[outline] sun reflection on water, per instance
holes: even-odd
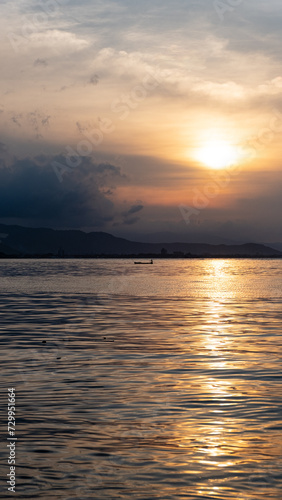
[[[236,283],[237,278],[236,273],[232,272],[234,265],[233,261],[222,260],[205,260],[206,268],[205,272],[210,275],[213,280],[213,285],[206,300],[205,309],[205,315],[200,326],[200,334],[197,339],[197,348],[205,361],[204,365],[206,373],[213,372],[213,376],[201,377],[201,383],[202,405],[206,404],[205,416],[201,422],[194,421],[193,430],[197,444],[194,450],[194,455],[197,467],[205,467],[207,472],[213,470],[235,470],[242,460],[242,448],[246,446],[247,440],[239,441],[238,437],[242,431],[243,419],[238,416],[234,417],[232,412],[241,396],[241,391],[236,388],[233,379],[225,376],[237,365],[233,355],[234,350],[238,350],[238,338],[234,331],[234,312],[230,306],[230,298],[224,298],[225,290],[233,290],[234,296],[237,292]],[[204,491],[199,484],[198,494],[214,494],[222,488],[216,487],[208,488]],[[183,423],[183,441],[187,431],[191,437],[191,426]],[[244,340],[240,339],[242,345]]]
[[[165,259],[149,270],[137,270],[126,262],[74,262],[46,263],[46,276],[55,276],[58,265],[73,285],[68,292],[64,287],[58,294],[59,280],[46,280],[51,287],[48,293],[37,293],[28,275],[22,278],[29,293],[18,295],[14,290],[2,297],[2,340],[0,354],[3,366],[2,389],[16,385],[20,397],[21,439],[18,458],[22,474],[18,486],[20,495],[48,500],[61,497],[63,490],[66,497],[123,500],[142,498],[166,499],[263,500],[266,494],[270,500],[280,500],[282,488],[281,470],[282,464],[281,372],[282,340],[281,333],[282,263],[267,262],[217,259],[181,260],[173,262]],[[107,284],[117,269],[130,277],[133,287],[96,300],[98,277]],[[20,286],[21,263],[10,266],[5,262],[2,272],[13,274],[13,287]],[[36,270],[39,265],[36,261],[24,264]],[[38,475],[31,485],[31,473],[34,469]],[[274,281],[277,295],[272,294]]]

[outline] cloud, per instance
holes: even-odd
[[[42,225],[52,227],[78,228],[82,227],[103,228],[106,223],[114,220],[117,210],[113,202],[103,193],[107,182],[113,186],[123,179],[119,168],[113,165],[99,164],[94,164],[89,158],[85,158],[81,166],[73,170],[70,175],[65,176],[63,184],[59,182],[51,166],[52,158],[41,155],[35,158],[28,158],[16,161],[8,168],[0,167],[0,219],[7,222],[16,220],[20,224]],[[65,164],[65,159],[58,155],[55,160]]]
[[[40,112],[36,109],[35,111],[28,113],[26,119],[27,117],[27,122],[28,122],[35,133],[35,137],[39,138],[43,136],[39,133],[42,128],[48,128],[50,119],[52,117],[49,115],[45,115]]]
[[[87,126],[83,125],[79,122],[76,122],[76,126],[79,133],[82,134],[86,129],[87,131]]]
[[[99,83],[100,79],[99,75],[95,74],[91,76],[88,83],[95,86]]]
[[[133,217],[135,218],[126,219],[124,220],[124,224],[127,225],[132,225],[137,223],[140,219],[139,217]]]
[[[134,205],[127,211],[122,213],[124,214],[121,215],[126,216],[132,215],[134,214],[141,211],[144,207],[143,205]]]
[[[5,77],[0,106],[2,153],[7,142],[14,153],[30,159],[14,161],[11,174],[2,168],[0,175],[0,194],[6,199],[8,210],[1,204],[3,214],[16,213],[19,220],[33,219],[51,225],[68,225],[68,206],[71,224],[97,224],[104,228],[108,220],[125,228],[144,231],[174,228],[179,203],[191,203],[193,188],[205,186],[211,173],[193,160],[193,149],[204,141],[202,131],[207,135],[215,128],[237,145],[261,134],[271,125],[276,125],[275,139],[257,160],[258,168],[270,169],[274,153],[279,163],[279,151],[275,149],[280,139],[277,126],[281,123],[271,109],[282,109],[281,34],[282,11],[279,0],[238,2],[225,1],[230,7],[221,21],[211,1],[176,0],[173,4],[167,0],[159,1],[106,0],[94,2],[90,0],[46,1],[23,0],[19,2],[2,2],[0,66]],[[252,188],[247,179],[225,190],[225,202],[223,193],[203,213],[207,220],[205,227],[211,227],[213,221],[222,222],[222,231],[240,233],[242,224],[234,219],[251,220],[250,210],[256,202],[245,203],[243,199]],[[102,125],[98,117],[113,121],[115,133],[104,134],[103,143],[94,151],[99,160],[84,159],[80,166],[65,174],[61,185],[50,167],[53,157],[32,158],[40,153],[52,154],[70,147],[76,149],[83,136]],[[131,178],[126,180],[122,171],[117,169],[115,161],[104,161],[122,154],[129,160],[125,169]],[[266,208],[269,202],[257,189],[257,200]],[[17,35],[15,52],[6,30]],[[235,225],[231,228],[223,223],[228,217]],[[237,207],[232,205],[235,194],[241,201]],[[261,165],[269,152],[270,161],[266,166]],[[25,212],[33,202],[34,215]],[[263,223],[252,218],[260,231]],[[66,162],[59,154],[56,161]],[[47,7],[50,11],[42,22]],[[9,87],[13,94],[5,92]]]
[[[38,66],[43,67],[47,67],[48,65],[48,61],[45,59],[38,58],[34,61],[33,66],[38,67]]]
[[[11,118],[12,122],[19,127],[21,127],[21,123],[20,121],[22,117],[22,115],[20,114],[14,114]]]
[[[34,48],[49,48],[54,50],[58,53],[63,52],[70,52],[81,51],[89,46],[89,42],[83,38],[82,38],[71,32],[55,29],[47,31],[34,33],[30,36],[29,41],[33,49]]]
[[[2,142],[0,142],[0,153],[6,153],[8,149],[6,144],[5,144]]]
[[[41,111],[37,110],[34,110],[27,113],[23,113],[19,114],[15,113],[11,113],[11,122],[19,128],[28,128],[34,133],[36,138],[41,138],[44,130],[48,129],[50,123],[51,115],[48,115]]]
[[[123,217],[122,224],[127,225],[133,225],[140,221],[140,218],[138,217],[132,217],[132,215],[133,215],[140,212],[144,207],[143,205],[139,204],[137,205],[133,205],[126,211],[122,212],[122,214],[121,214]]]

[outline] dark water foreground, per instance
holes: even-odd
[[[1,293],[0,301],[1,421],[1,498],[170,500],[187,499],[241,500],[282,499],[282,261],[217,260],[160,262],[139,269],[129,261],[9,261],[0,263]],[[6,446],[7,390],[10,386],[16,389],[16,443],[17,478],[16,495],[8,494],[6,482],[8,452]]]

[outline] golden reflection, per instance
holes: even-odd
[[[222,298],[227,288],[232,289],[234,286],[234,277],[231,271],[234,262],[224,259],[213,259],[208,262],[208,269],[214,281],[214,287],[207,301],[206,308],[206,316],[200,339],[202,349],[208,353],[207,368],[214,371],[218,371],[220,378],[216,377],[210,377],[203,385],[204,392],[213,404],[211,414],[222,416],[222,420],[215,420],[210,422],[209,431],[205,438],[205,446],[204,451],[206,455],[206,461],[212,459],[212,464],[217,467],[227,467],[233,464],[233,460],[216,460],[216,465],[214,459],[218,459],[226,455],[227,439],[229,428],[233,426],[233,422],[224,418],[234,395],[234,391],[232,388],[232,382],[224,378],[224,371],[228,369],[230,364],[230,352],[232,352],[233,341],[232,332],[232,322],[228,302]]]
[[[205,425],[198,425],[195,420],[194,432],[199,443],[195,451],[196,461],[199,467],[204,466],[207,470],[214,469],[220,470],[237,466],[238,460],[235,456],[240,444],[238,444],[238,421],[234,420],[232,411],[238,397],[238,392],[234,385],[234,380],[225,378],[225,372],[233,368],[234,362],[233,356],[235,339],[234,338],[234,313],[226,296],[226,290],[236,290],[236,273],[232,268],[234,261],[223,259],[212,259],[203,261],[204,273],[212,280],[213,285],[205,304],[205,313],[197,332],[197,350],[202,360],[203,369],[213,375],[201,377],[201,394],[206,407],[206,418]],[[183,440],[186,432],[191,436],[191,429],[183,428]]]

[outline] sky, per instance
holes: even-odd
[[[0,222],[25,226],[102,231],[131,239],[148,241],[281,242],[282,181],[281,162],[282,118],[282,10],[280,0],[149,0],[102,0],[0,0],[1,66],[0,101]]]

